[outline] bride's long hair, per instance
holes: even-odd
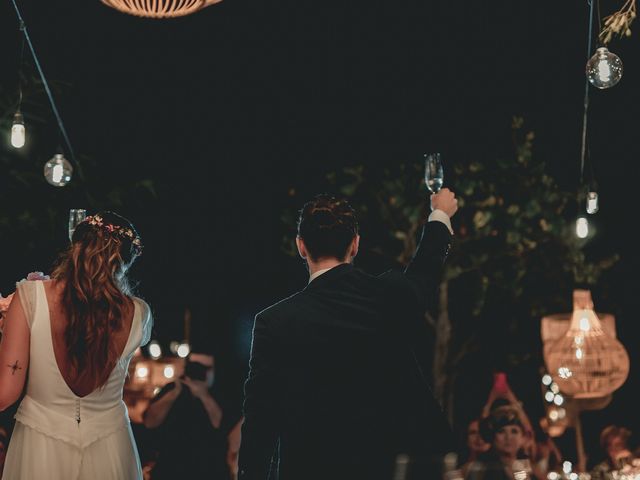
[[[62,297],[62,308],[68,320],[64,335],[67,358],[70,364],[72,383],[89,383],[95,388],[104,386],[120,355],[113,340],[114,334],[123,328],[124,316],[131,308],[131,289],[126,275],[127,271],[139,253],[139,238],[132,224],[126,219],[112,212],[101,212],[79,224],[73,233],[71,245],[61,256],[52,273],[54,279],[64,282]],[[137,245],[132,241],[138,238]],[[134,235],[126,236],[123,232]]]

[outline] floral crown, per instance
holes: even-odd
[[[137,234],[132,228],[106,223],[100,215],[95,215],[93,216],[87,216],[84,221],[90,225],[100,228],[114,236],[116,236],[129,241],[132,243],[136,255],[141,255],[143,247],[140,237]]]

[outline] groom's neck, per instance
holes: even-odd
[[[308,267],[310,276],[319,271],[329,269],[341,264],[348,263],[348,260],[346,259],[341,260],[336,258],[321,258],[317,261],[313,261],[308,258]]]

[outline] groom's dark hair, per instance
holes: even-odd
[[[358,224],[354,210],[346,200],[336,198],[327,194],[320,194],[304,205],[300,212],[298,223],[298,236],[303,240],[311,259],[315,261],[321,258],[328,257],[337,258],[341,260],[345,258],[349,245],[358,232]]]

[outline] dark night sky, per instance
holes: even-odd
[[[125,178],[151,178],[157,183],[158,199],[150,205],[125,209],[145,238],[146,251],[136,271],[141,293],[155,308],[157,336],[168,340],[182,335],[182,311],[187,305],[194,310],[194,334],[200,339],[220,338],[223,344],[238,317],[245,318],[304,284],[306,277],[301,264],[279,253],[282,230],[279,217],[291,186],[314,193],[324,173],[343,165],[362,163],[382,166],[409,159],[420,160],[422,152],[440,150],[448,161],[484,160],[511,153],[510,126],[512,115],[523,115],[529,128],[536,132],[536,155],[544,156],[551,171],[569,191],[578,185],[588,3],[571,1],[514,2],[390,1],[324,3],[303,1],[271,2],[228,0],[188,17],[160,22],[122,15],[95,0],[22,2],[26,23],[48,78],[69,84],[57,101],[76,152],[88,156]],[[640,148],[637,139],[640,73],[638,36],[636,24],[633,36],[610,45],[625,63],[622,83],[608,91],[591,90],[590,131],[591,154],[601,194],[600,248],[620,253],[618,310],[621,335],[634,321],[634,272],[638,267],[635,237],[628,232],[635,213]],[[15,16],[8,1],[0,3],[1,78],[7,81],[14,73],[19,41]],[[603,16],[619,4],[602,1]],[[60,205],[61,216],[71,206]]]

